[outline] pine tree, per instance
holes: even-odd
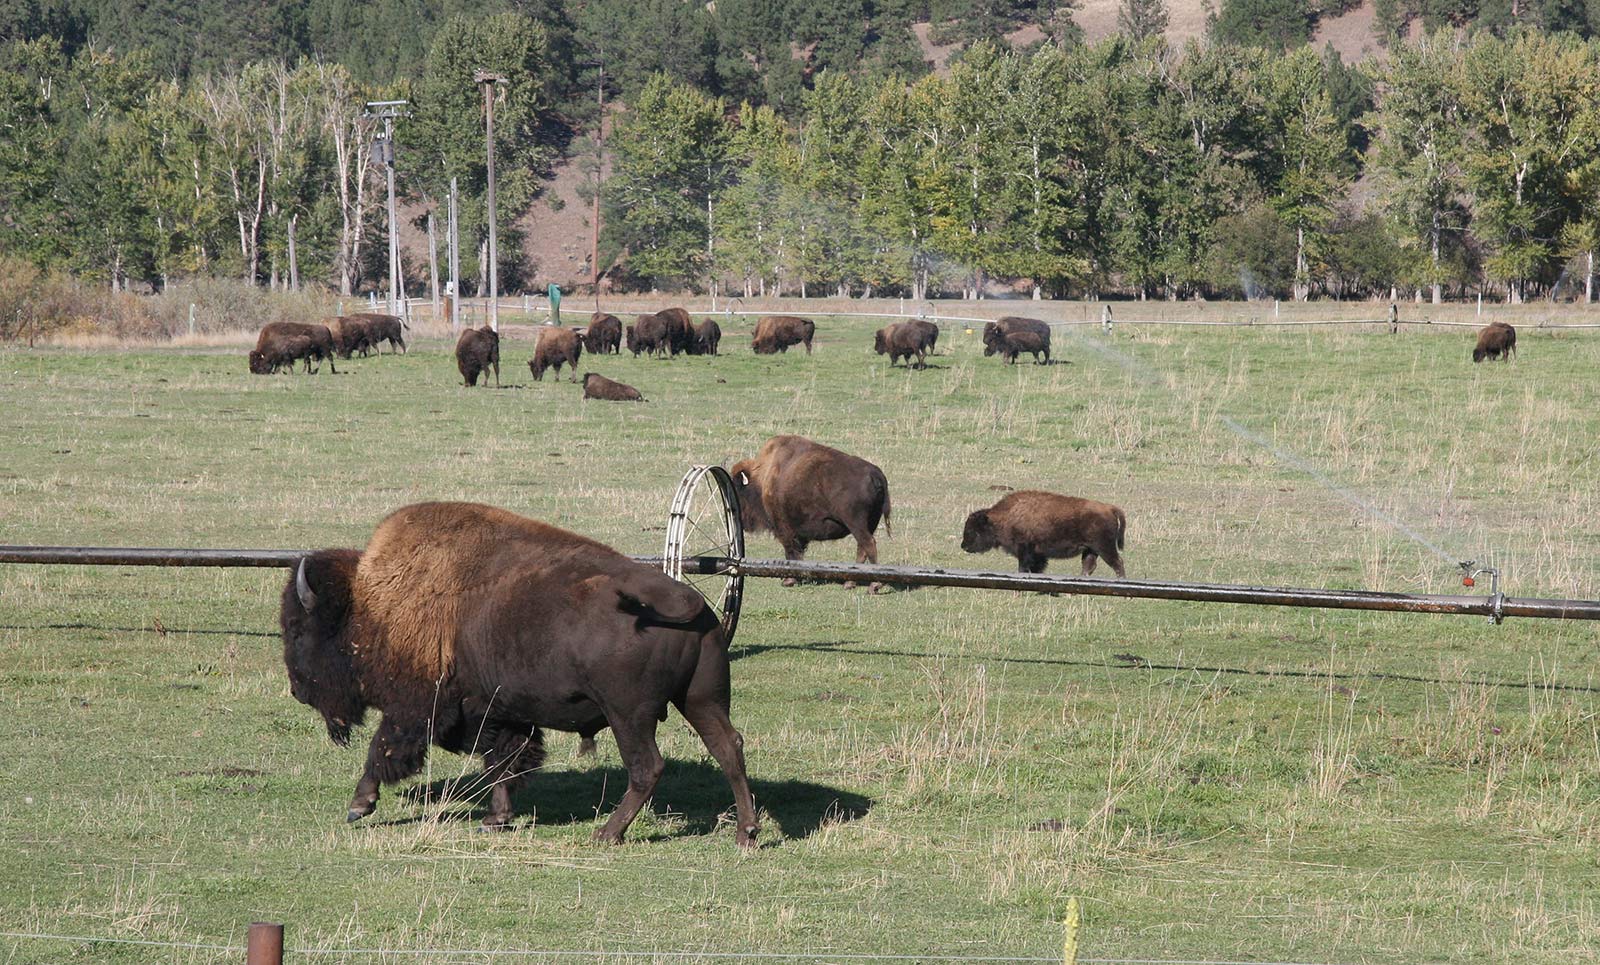
[[[1118,7],[1117,20],[1118,30],[1136,41],[1164,34],[1169,22],[1169,14],[1165,0],[1121,0]]]

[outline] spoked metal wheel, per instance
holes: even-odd
[[[737,626],[744,579],[738,568],[745,552],[736,490],[729,474],[720,466],[693,466],[683,478],[674,496],[669,517],[662,564],[666,574],[693,587],[705,598],[720,619],[726,640],[731,643]]]

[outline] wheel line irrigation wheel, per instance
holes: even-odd
[[[722,623],[726,641],[731,643],[737,626],[744,579],[737,567],[744,557],[743,532],[739,514],[738,497],[731,477],[722,467],[695,465],[685,474],[673,498],[667,526],[662,568],[667,575],[691,586],[705,598]]]

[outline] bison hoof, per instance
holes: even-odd
[[[372,812],[371,807],[365,810],[352,807],[347,812],[346,819],[347,823],[353,823],[367,816]]]
[[[880,594],[886,591],[886,585],[880,582],[874,582],[869,585],[869,591],[873,594]]]
[[[755,849],[757,842],[758,827],[754,825],[748,827],[740,829],[736,835],[736,841],[739,847],[743,849]]]
[[[486,817],[477,829],[480,832],[507,832],[512,830],[510,819]]]
[[[602,827],[593,833],[592,838],[593,842],[598,844],[615,845],[620,845],[623,839],[621,834]]]
[[[843,582],[843,588],[847,590],[852,590],[857,588],[857,584],[852,580]]]
[[[588,757],[596,756],[597,748],[594,738],[586,737],[580,739],[580,745],[577,752],[579,756]]]
[[[798,581],[794,578],[790,577],[791,578],[784,578],[781,582],[781,586],[788,587],[793,587],[798,585]]]

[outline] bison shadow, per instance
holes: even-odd
[[[612,760],[585,768],[582,763],[570,766],[557,762],[534,775],[512,796],[517,815],[536,815],[537,825],[589,824],[614,809],[627,789],[627,771],[616,762],[612,744]],[[707,761],[669,760],[648,808],[658,816],[671,814],[675,827],[665,832],[638,825],[630,840],[650,841],[711,834],[731,816],[733,801],[727,781],[719,767]],[[770,781],[752,777],[749,781],[757,807],[768,815],[762,837],[770,844],[775,835],[787,841],[808,838],[825,824],[853,821],[866,815],[875,802],[859,793],[798,780]],[[414,802],[439,799],[448,793],[453,799],[475,801],[473,811],[457,810],[447,819],[474,822],[483,816],[477,800],[486,793],[474,772],[459,780],[443,779],[412,785],[399,792],[399,796]],[[416,824],[425,818],[412,816],[381,823],[388,825]],[[546,734],[558,755],[564,734]],[[601,755],[607,753],[602,733]]]

